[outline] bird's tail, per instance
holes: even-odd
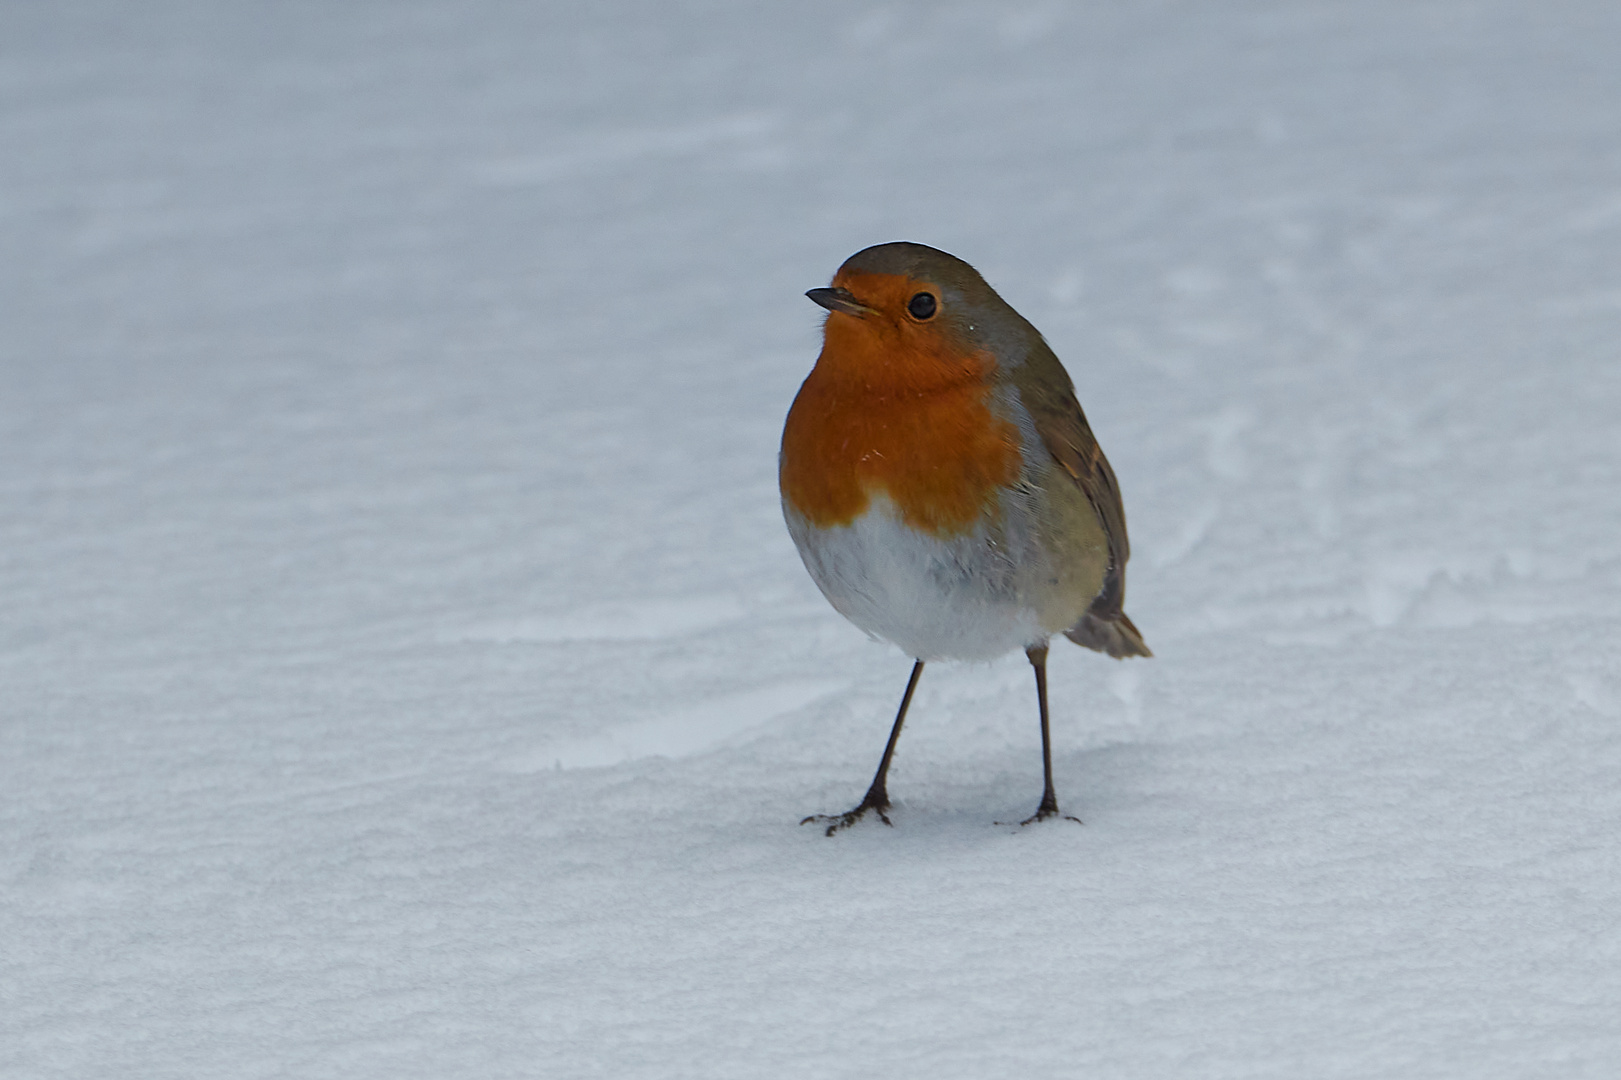
[[[1089,611],[1064,635],[1076,644],[1101,652],[1118,659],[1153,656],[1140,633],[1129,618],[1122,612],[1106,616]]]

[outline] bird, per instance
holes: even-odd
[[[1035,672],[1045,785],[1037,810],[1021,826],[1061,816],[1053,783],[1046,663],[1053,635],[1119,659],[1153,655],[1123,608],[1129,545],[1119,484],[1077,400],[1072,380],[1044,338],[965,261],[927,245],[896,241],[865,248],[843,262],[828,286],[805,293],[826,311],[821,352],[786,415],[779,456],[779,487],[786,526],[808,572],[833,608],[871,637],[896,645],[915,660],[873,781],[861,803],[841,814],[808,816],[831,836],[873,814],[890,825],[887,771],[925,664],[937,660],[986,661],[1022,648]]]

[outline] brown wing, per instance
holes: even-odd
[[[1050,355],[1028,364],[1020,395],[1047,450],[1079,486],[1103,524],[1110,558],[1101,590],[1079,622],[1065,633],[1072,641],[1117,658],[1152,655],[1123,609],[1126,564],[1129,558],[1129,544],[1122,501],[1114,472],[1092,433],[1068,379],[1057,359]]]

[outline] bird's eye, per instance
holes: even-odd
[[[937,310],[937,304],[936,297],[930,292],[919,292],[912,297],[908,303],[907,308],[912,317],[920,321],[925,321],[933,317]]]

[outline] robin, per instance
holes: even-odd
[[[1044,789],[1038,809],[1023,825],[1060,814],[1053,784],[1045,664],[1053,634],[1117,658],[1152,655],[1123,608],[1128,539],[1116,477],[1087,424],[1069,376],[1039,332],[1000,297],[968,263],[942,251],[914,243],[888,243],[857,252],[840,267],[830,286],[805,294],[828,311],[822,351],[788,412],[780,451],[779,482],[787,527],[810,574],[834,608],[869,635],[894,643],[916,659],[875,776],[862,802],[846,813],[805,818],[826,825],[829,837],[872,812],[889,825],[886,776],[906,714],[926,661],[987,660],[1022,647],[1034,669],[1042,734]]]

